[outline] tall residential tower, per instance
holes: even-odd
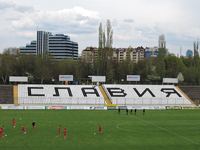
[[[42,31],[37,31],[37,44],[36,51],[37,55],[39,55],[48,54],[49,48],[49,35],[50,33]]]
[[[199,57],[199,41],[198,40],[194,42],[194,57]]]
[[[58,59],[56,60],[65,59],[77,59],[78,57],[78,43],[76,42],[71,41],[69,36],[62,34],[57,34],[53,35],[52,33],[43,31],[37,31],[37,40],[35,41],[33,41],[25,47],[20,48],[20,54],[24,54],[41,55],[47,55],[52,56],[53,59]]]
[[[163,48],[166,49],[166,44],[165,35],[163,34],[159,36],[159,40],[158,45],[159,43],[159,48]]]
[[[106,30],[103,29],[102,23],[100,23],[99,30],[99,48],[106,48],[104,47],[108,48],[112,48],[113,42],[113,32],[110,20],[107,20],[106,26]]]

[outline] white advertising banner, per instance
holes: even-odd
[[[31,110],[44,110],[45,108],[45,106],[28,106],[30,105],[26,106],[26,109]]]
[[[25,108],[25,106],[19,106],[11,105],[7,105],[3,106],[2,104],[1,109],[6,110],[24,110]]]
[[[73,75],[59,75],[59,81],[73,81]]]
[[[163,78],[163,83],[168,83],[171,84],[169,83],[174,84],[178,84],[178,79],[176,78]]]
[[[28,77],[22,76],[9,76],[9,82],[28,82]]]
[[[140,81],[140,75],[127,75],[127,81],[136,81],[136,82]]]
[[[91,76],[92,78],[92,82],[102,82],[102,83],[106,82],[106,77],[104,76]]]

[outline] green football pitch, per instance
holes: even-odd
[[[170,110],[146,111],[144,115],[143,115],[142,111],[137,111],[137,115],[133,114],[126,115],[126,111],[121,111],[120,115],[117,111],[96,111],[66,110],[24,110],[20,111],[12,110],[0,110],[0,126],[4,126],[6,136],[0,139],[0,150],[76,150],[135,150],[141,149],[142,150],[195,150],[200,149],[200,110]],[[68,129],[67,139],[64,141],[63,134],[63,129],[60,136],[57,135],[57,129],[59,125]],[[12,128],[12,118],[16,118],[17,122],[17,128]],[[27,126],[27,134],[23,134],[21,130],[21,126]],[[103,133],[99,134],[97,129],[98,125],[103,126]],[[32,121],[36,121],[36,129],[32,128]]]

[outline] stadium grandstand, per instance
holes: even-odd
[[[62,106],[68,109],[92,109],[99,108],[106,109],[109,107],[119,108],[117,107],[123,106],[131,109],[134,108],[157,109],[162,109],[168,107],[194,107],[198,105],[200,97],[199,92],[200,87],[189,87],[185,86],[183,87],[179,87],[172,85],[133,85],[131,84],[127,85],[103,84],[99,86],[89,85],[53,85],[31,84],[20,84],[18,85],[0,86],[0,100],[1,108],[5,108],[5,109],[9,107],[14,108],[21,108],[26,106],[28,107],[37,106],[42,109],[51,106]]]
[[[120,105],[125,105],[123,106],[130,105],[135,106],[139,105],[152,106],[188,106],[192,105],[192,102],[188,100],[186,96],[179,89],[172,85],[103,85],[104,89],[106,89],[107,94],[111,100],[113,104]]]
[[[180,86],[180,88],[185,94],[186,92],[186,96],[187,94],[189,98],[197,105],[199,105],[200,103],[200,86]]]

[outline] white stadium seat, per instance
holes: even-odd
[[[18,85],[18,98],[19,104],[34,104],[53,105],[104,105],[104,100],[102,95],[98,87],[94,87],[93,85],[47,85]],[[82,90],[83,88],[87,88],[85,90],[87,94],[85,96]],[[59,94],[56,97],[56,87]]]
[[[189,99],[177,88],[173,85],[115,85],[111,84],[113,85],[103,85],[103,87],[112,103],[118,105],[146,105],[175,106],[193,105]]]
[[[185,95],[180,89],[172,85],[112,85],[102,85],[105,95],[102,90],[100,90],[98,86],[88,85],[38,85],[34,84],[34,85],[25,84],[23,85],[18,85],[18,100],[19,104],[26,105],[83,105],[94,106],[92,105],[101,106],[105,105],[104,96],[107,95],[112,104],[122,106],[191,106],[193,105],[191,101]]]

